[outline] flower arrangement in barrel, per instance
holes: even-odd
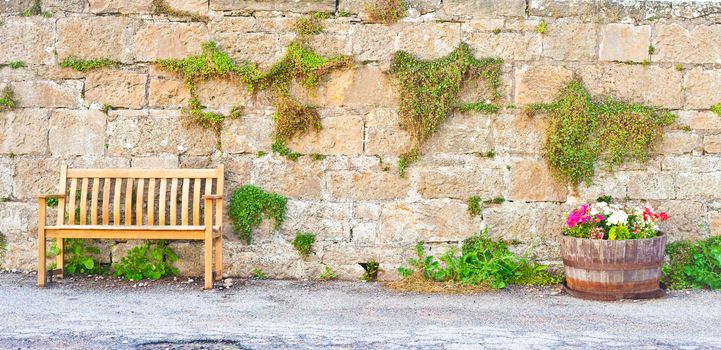
[[[591,204],[583,204],[568,215],[565,228],[563,234],[570,237],[609,240],[643,239],[656,237],[659,232],[658,223],[669,219],[668,214],[662,211],[657,213],[650,207],[631,207],[624,205],[612,204],[607,200]]]

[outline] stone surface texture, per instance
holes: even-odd
[[[43,0],[52,17],[20,15],[32,1],[0,1],[0,88],[11,87],[18,107],[0,113],[0,232],[6,237],[7,249],[0,257],[2,269],[35,270],[37,210],[35,194],[56,192],[61,163],[76,167],[194,168],[226,165],[226,199],[237,186],[250,183],[288,197],[287,221],[277,230],[267,221],[254,231],[254,243],[248,245],[237,239],[228,220],[225,230],[225,270],[232,276],[247,276],[258,267],[272,277],[315,279],[327,265],[343,279],[357,279],[364,271],[360,264],[376,259],[384,270],[383,279],[398,278],[395,269],[414,254],[413,247],[419,239],[440,246],[454,245],[488,225],[494,237],[519,240],[534,258],[558,262],[558,236],[566,213],[578,204],[605,194],[668,211],[672,219],[663,227],[672,240],[701,238],[721,234],[721,120],[710,108],[721,101],[721,27],[717,22],[721,7],[717,2],[640,1],[472,0],[408,0],[408,17],[392,25],[369,23],[361,0],[217,0],[167,1],[174,8],[208,16],[208,23],[154,14],[148,0]],[[323,129],[289,141],[288,147],[304,154],[296,163],[272,152],[275,107],[267,93],[251,94],[235,80],[210,79],[199,84],[197,94],[208,111],[227,113],[235,104],[245,107],[242,117],[226,121],[219,133],[186,125],[184,117],[190,94],[183,79],[152,64],[159,59],[185,57],[199,52],[203,41],[212,40],[234,59],[269,67],[285,54],[285,47],[297,37],[292,28],[296,17],[315,11],[350,14],[324,20],[325,32],[307,39],[309,44],[324,55],[353,55],[358,63],[352,68],[333,72],[310,94],[296,83],[289,89],[301,102],[317,106]],[[542,115],[530,117],[522,112],[527,104],[552,101],[562,86],[574,76],[582,80],[592,94],[659,106],[678,112],[679,121],[668,128],[647,163],[627,163],[610,173],[600,166],[592,184],[574,189],[558,183],[543,158],[547,123]],[[468,43],[476,56],[503,58],[498,114],[452,113],[425,145],[419,161],[401,178],[396,167],[399,155],[409,149],[412,139],[399,125],[397,85],[388,73],[394,53],[403,50],[429,60],[448,54],[461,42]],[[181,274],[197,275],[201,270],[202,245],[176,241]],[[109,58],[119,65],[82,73],[58,66],[67,57],[90,59]],[[289,243],[300,230],[317,234],[313,255],[303,261]],[[465,200],[471,196],[506,199],[505,203],[485,205],[481,216],[469,217]],[[129,245],[112,241],[101,244],[102,261],[118,261]],[[461,97],[465,103],[489,97],[481,84],[469,83]],[[10,69],[11,61],[23,61],[26,67]],[[536,29],[542,20],[548,25],[544,34]]]

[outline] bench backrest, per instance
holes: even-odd
[[[213,218],[203,218],[204,202],[201,195],[223,194],[224,165],[219,165],[217,169],[68,169],[67,165],[61,166],[59,193],[67,195],[58,201],[57,225],[131,225],[135,226],[174,225],[205,225],[205,220]],[[215,225],[222,225],[222,210],[215,210]],[[218,199],[216,205],[223,200]],[[222,208],[222,204],[215,207]]]

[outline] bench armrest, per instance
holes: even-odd
[[[204,195],[201,197],[205,200],[210,200],[223,199],[223,195]]]
[[[64,198],[67,196],[64,194],[40,194],[35,197],[39,199],[54,198]]]

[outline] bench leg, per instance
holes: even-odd
[[[60,270],[58,278],[64,278],[64,239],[62,238],[57,238],[56,243],[56,244],[58,248],[58,254],[56,258],[56,268]]]
[[[222,265],[223,261],[222,246],[222,233],[219,237],[215,238],[215,253],[214,251],[215,257],[215,280],[218,281],[222,280]]]
[[[204,289],[212,289],[213,284],[212,271],[212,238],[206,235],[206,239],[204,241],[204,265],[205,269],[204,274]]]
[[[38,244],[38,260],[37,283],[38,287],[45,287],[46,283],[46,274],[47,270],[46,259],[46,242],[44,229],[40,227],[39,231]]]

